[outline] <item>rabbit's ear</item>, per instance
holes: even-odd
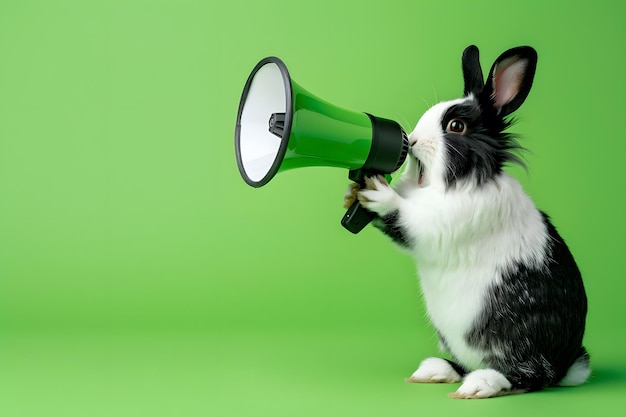
[[[479,59],[479,51],[477,47],[473,45],[470,45],[464,51],[462,57],[462,67],[464,82],[464,95],[467,96],[472,94],[476,97],[478,97],[482,91],[484,86],[484,80],[482,70]]]
[[[504,117],[510,114],[519,108],[525,100],[531,88],[537,64],[537,52],[531,47],[523,46],[508,50],[501,55],[494,63],[490,71],[483,93],[483,99],[488,100],[491,104],[499,116]]]

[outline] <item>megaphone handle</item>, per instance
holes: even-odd
[[[357,234],[376,217],[376,214],[363,207],[357,199],[348,209],[341,221],[342,226],[353,234]],[[350,180],[360,184],[361,188],[365,188],[365,177],[379,174],[381,173],[361,168],[358,169],[350,170],[348,176]]]
[[[375,218],[376,214],[368,210],[357,200],[351,205],[345,214],[341,221],[342,226],[353,234],[357,234],[359,232],[368,224]]]

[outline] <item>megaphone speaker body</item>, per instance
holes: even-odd
[[[276,57],[269,57],[262,60],[255,66],[246,83],[239,106],[235,134],[235,146],[238,168],[244,180],[253,187],[260,187],[268,183],[277,173],[291,169],[312,166],[328,166],[348,169],[350,179],[361,183],[364,175],[392,173],[402,165],[408,150],[408,142],[405,132],[396,122],[334,105],[312,94],[292,80],[284,63]],[[356,207],[351,207],[342,221],[344,227],[354,233],[359,232],[374,216],[356,202]]]
[[[371,145],[371,123],[368,117],[363,113],[354,112],[328,103],[312,95],[292,81],[292,89],[295,99],[293,114],[291,134],[281,168],[288,169],[306,166],[327,166],[351,169],[358,169],[366,162]]]

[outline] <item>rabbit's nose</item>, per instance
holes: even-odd
[[[410,147],[414,146],[417,141],[417,138],[415,134],[410,134],[408,138],[409,145]]]

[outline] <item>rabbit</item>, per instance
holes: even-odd
[[[584,383],[591,374],[589,354],[582,345],[587,311],[587,298],[579,269],[569,249],[546,214],[538,210],[517,181],[502,169],[508,163],[524,164],[519,155],[521,148],[516,135],[504,132],[513,122],[508,116],[520,107],[531,89],[537,64],[537,53],[532,47],[522,46],[507,50],[494,62],[485,83],[480,63],[478,47],[471,45],[461,54],[465,93],[462,98],[436,104],[424,113],[409,137],[409,154],[403,171],[393,189],[382,175],[366,177],[364,189],[352,183],[345,197],[348,205],[357,198],[364,207],[375,214],[373,225],[414,256],[427,313],[438,334],[440,348],[452,359],[426,358],[407,381],[421,383],[461,383],[457,391],[450,394],[451,398],[484,398],[534,391],[553,386],[575,386]]]

